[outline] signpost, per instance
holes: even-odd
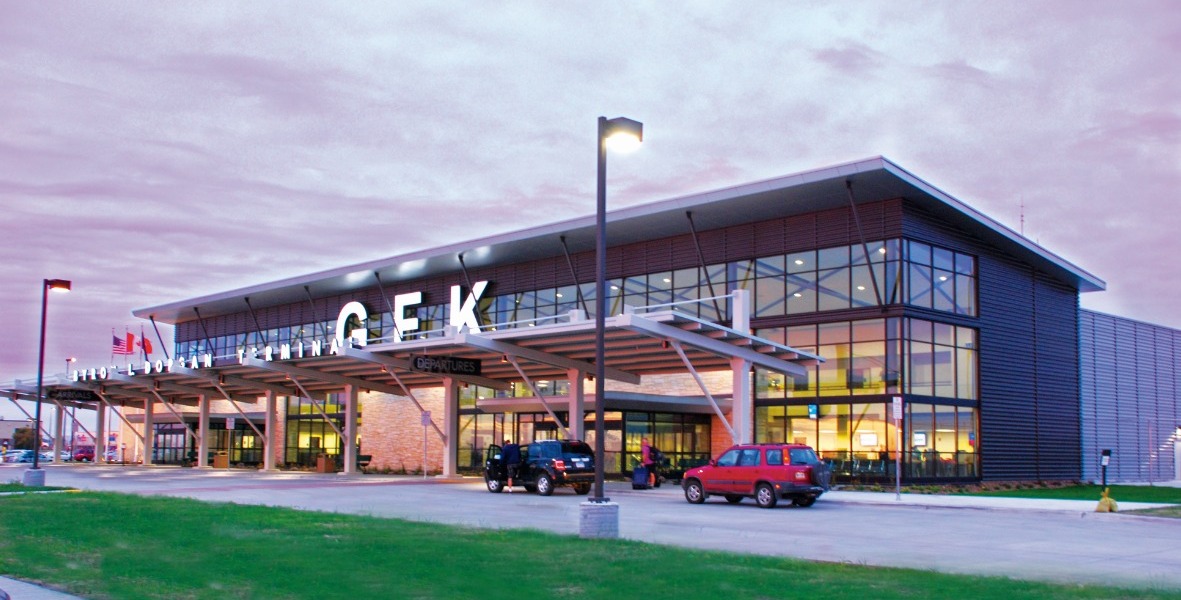
[[[1102,487],[1106,489],[1107,485],[1107,468],[1109,464],[1112,451],[1109,449],[1103,449],[1101,453],[1102,481]]]
[[[896,467],[895,471],[896,479],[896,501],[900,501],[901,458],[902,454],[902,428],[903,408],[901,396],[894,396],[892,400],[893,415],[896,431],[896,444],[895,448],[896,460]]]
[[[428,428],[431,422],[431,412],[428,410],[423,410],[421,414],[421,423],[423,427],[423,460],[422,467],[424,480],[427,476],[428,439]]]

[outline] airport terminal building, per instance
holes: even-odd
[[[479,473],[485,448],[504,439],[581,438],[593,442],[596,403],[603,402],[607,473],[626,474],[638,460],[640,436],[648,436],[666,455],[674,472],[705,461],[736,441],[801,442],[812,446],[833,466],[837,481],[892,481],[899,460],[903,482],[1097,479],[1100,450],[1113,450],[1109,480],[1165,480],[1178,478],[1178,378],[1181,332],[1080,309],[1079,295],[1104,290],[1103,280],[1020,235],[882,157],[611,211],[607,218],[606,394],[594,398],[595,227],[591,216],[134,311],[135,316],[175,326],[175,349],[149,364],[82,370],[52,387],[94,394],[72,400],[82,406],[115,408],[116,423],[100,417],[98,439],[115,428],[141,452],[143,462],[313,467],[329,456],[345,471]]]

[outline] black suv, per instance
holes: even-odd
[[[521,462],[513,485],[522,485],[529,491],[534,491],[543,496],[551,496],[556,486],[570,485],[577,494],[584,495],[589,493],[594,479],[595,467],[593,451],[586,443],[579,441],[557,440],[542,440],[520,446]],[[488,490],[494,493],[502,492],[507,482],[506,468],[501,459],[501,446],[493,445],[487,448],[485,467],[485,479]]]

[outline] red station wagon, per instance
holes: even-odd
[[[790,499],[795,506],[809,507],[830,487],[831,472],[826,464],[820,461],[812,447],[796,444],[750,444],[733,446],[707,465],[688,469],[681,482],[687,502],[701,504],[711,495],[722,495],[729,503],[740,503],[744,497],[753,497],[760,508],[774,508],[780,499]]]

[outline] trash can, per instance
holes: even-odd
[[[316,473],[332,473],[336,472],[336,462],[334,456],[326,454],[321,454],[317,456],[316,463]]]
[[[227,452],[219,452],[213,456],[213,468],[229,469],[229,458]]]

